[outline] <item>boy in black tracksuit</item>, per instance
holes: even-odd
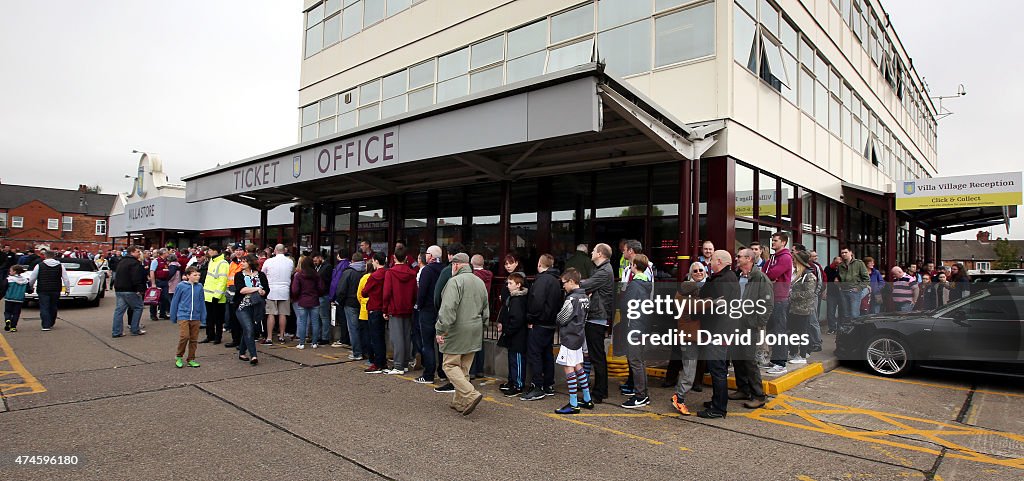
[[[549,254],[543,254],[538,261],[538,273],[528,295],[528,363],[534,388],[520,398],[529,401],[542,399],[546,396],[554,395],[554,357],[552,350],[556,325],[555,317],[564,297],[558,269],[554,268],[554,258]]]
[[[584,327],[589,309],[589,298],[580,286],[580,273],[573,268],[569,268],[561,277],[563,288],[567,294],[563,304],[556,317],[559,328],[560,349],[556,360],[557,364],[563,366],[566,377],[569,394],[569,403],[560,409],[555,410],[555,414],[578,414],[581,408],[594,409],[590,392],[588,375],[583,368],[583,349],[585,341]],[[582,392],[582,403],[578,399],[578,391]]]
[[[525,287],[525,277],[519,273],[511,273],[506,282],[508,290],[508,296],[502,299],[503,303],[498,319],[501,336],[498,341],[498,347],[506,347],[508,355],[508,383],[500,388],[507,398],[522,394],[524,385],[523,378],[523,357],[527,350],[527,296],[529,291]]]

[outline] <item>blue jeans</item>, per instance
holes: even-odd
[[[320,328],[319,344],[329,344],[331,336],[331,296],[324,296],[320,297],[319,311],[318,309]],[[313,342],[317,342],[315,338]]]
[[[139,327],[142,315],[143,303],[142,295],[135,292],[115,292],[116,300],[116,305],[113,317],[112,331],[112,335],[119,336],[123,334],[123,319],[126,312],[131,309],[132,316],[129,320],[129,326],[132,333],[139,333]]]
[[[844,315],[843,304],[841,293],[837,291],[828,291],[826,295],[826,304],[827,312],[828,330],[835,332],[838,328],[840,318]]]
[[[908,312],[912,311],[914,306],[912,302],[896,302],[895,305],[897,312]]]
[[[261,316],[262,310],[254,306],[250,306],[235,311],[236,318],[241,330],[241,339],[237,341],[239,354],[242,355],[248,351],[250,357],[257,357],[257,351],[255,339],[255,323]]]
[[[416,354],[422,352],[422,346],[419,321],[418,322],[419,314],[419,310],[414,310],[412,318],[411,329],[410,331],[411,339],[408,359],[412,362],[415,361]]]
[[[429,381],[433,381],[436,372],[439,377],[443,377],[443,373],[440,368],[437,357],[437,351],[435,350],[436,338],[436,331],[435,327],[437,315],[437,312],[428,310],[418,311],[419,332],[421,339],[421,347],[420,351],[423,364],[423,378]]]
[[[383,369],[387,367],[386,345],[385,334],[386,329],[382,311],[369,311],[368,315],[369,327],[369,338],[372,345],[373,353],[372,363],[379,368]]]
[[[41,327],[45,329],[51,328],[54,326],[58,311],[58,303],[60,296],[60,292],[39,292],[38,295],[39,309],[41,321]]]
[[[788,330],[788,315],[789,299],[775,301],[771,315],[766,327],[767,333],[780,335],[786,335]],[[780,366],[785,367],[788,359],[788,354],[789,346],[781,343],[777,343],[771,347],[771,363]],[[710,369],[710,360],[708,364]]]
[[[305,339],[308,327],[312,331],[311,342],[315,344],[319,342],[320,330],[320,325],[318,321],[318,307],[308,308],[301,307],[296,303],[294,306],[297,326],[296,333],[298,344],[302,345],[305,344]]]
[[[343,306],[343,311],[348,329],[353,355],[358,357],[363,355],[362,339],[360,331],[359,313],[360,309],[359,307],[353,307]]]
[[[863,299],[867,293],[867,288],[853,291],[846,290],[842,292],[843,300],[843,304],[845,311],[842,316],[847,319],[852,319],[860,316],[860,307]]]
[[[171,298],[169,294],[169,285],[167,281],[156,280],[156,287],[160,288],[161,294],[158,305],[150,305],[150,316],[153,321],[157,318],[158,310],[161,315],[169,315],[170,302]]]
[[[810,315],[809,324],[810,322],[808,333],[811,347],[820,347],[822,344],[820,324],[818,317],[818,301],[815,302],[815,308]]]

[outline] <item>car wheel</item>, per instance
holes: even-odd
[[[104,299],[105,295],[106,289],[101,286],[101,288],[99,291],[98,298],[102,299],[103,297]]]
[[[873,337],[866,345],[864,354],[866,363],[869,369],[876,374],[888,377],[897,377],[902,376],[912,370],[913,364],[909,344],[906,339],[896,334],[885,333]]]
[[[95,307],[99,306],[101,301],[102,295],[98,293],[95,298],[87,302],[87,305],[91,307]]]

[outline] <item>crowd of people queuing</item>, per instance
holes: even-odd
[[[111,273],[109,285],[116,297],[111,337],[123,337],[126,316],[131,335],[143,335],[144,294],[148,289],[160,293],[149,307],[149,322],[169,320],[180,325],[175,367],[197,367],[196,346],[206,343],[237,349],[239,360],[258,365],[258,347],[295,342],[294,348],[346,347],[352,350],[347,359],[366,362],[365,373],[402,374],[422,368],[416,383],[436,384],[435,391],[453,393],[452,408],[464,414],[472,413],[482,397],[470,381],[484,370],[481,352],[486,325],[495,319],[499,346],[507,350],[507,381],[499,387],[503,395],[532,401],[555,395],[555,364],[562,367],[570,398],[557,414],[575,414],[609,398],[606,340],[618,318],[630,329],[649,329],[648,317],[627,318],[623,314],[630,301],[653,297],[656,268],[636,239],[619,242],[619,261],[615,269],[611,245],[579,246],[560,271],[552,254],[538,255],[535,276],[529,280],[518,256],[509,253],[502,261],[504,283],[491,286],[496,274],[484,268],[484,258],[457,243],[412,253],[399,241],[389,257],[363,240],[355,253],[339,252],[333,260],[320,253],[305,253],[297,258],[283,244],[260,251],[254,244],[212,245],[184,249],[128,247],[103,253],[41,249],[23,255],[4,246],[0,262],[8,276],[0,280],[5,302],[5,331],[16,331],[25,293],[38,292],[43,331],[53,329],[60,291],[71,287],[60,257],[87,258]],[[713,397],[697,415],[707,418],[725,417],[728,400],[740,400],[751,410],[766,404],[760,375],[777,376],[821,350],[822,334],[818,316],[823,303],[828,334],[834,334],[843,320],[869,313],[933,309],[968,294],[969,277],[962,263],[936,268],[932,262],[890,267],[888,274],[879,271],[873,258],[857,259],[848,247],[823,267],[815,251],[791,242],[785,231],[771,235],[770,251],[756,241],[731,253],[705,240],[675,298],[762,300],[771,309],[737,320],[716,313],[684,312],[677,328],[692,335],[699,329],[726,334],[736,327],[776,334],[806,334],[811,342],[804,346],[674,346],[662,386],[675,388],[670,403],[683,415],[691,414],[684,399],[689,392],[702,390],[704,372],[711,374]],[[650,404],[644,346],[628,344],[625,349],[630,375],[618,390],[629,398],[620,405],[632,409]],[[730,361],[736,374],[736,392],[725,391]],[[390,364],[386,341],[393,348]],[[491,287],[500,292],[492,302]],[[224,343],[224,330],[232,336]]]

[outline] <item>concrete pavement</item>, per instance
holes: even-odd
[[[503,397],[492,379],[479,389],[487,396],[475,413],[465,418],[447,407],[449,396],[412,382],[417,372],[404,376],[366,375],[361,362],[346,361],[348,350],[332,348],[297,350],[289,346],[260,347],[260,366],[237,361],[234,350],[203,343],[199,349],[200,369],[175,369],[172,363],[178,329],[168,321],[146,322],[147,336],[110,339],[111,298],[97,308],[65,307],[54,331],[39,332],[36,309],[27,309],[19,333],[3,334],[25,370],[37,379],[45,392],[21,393],[4,391],[0,420],[0,479],[253,479],[289,476],[313,479],[535,479],[590,475],[607,479],[763,480],[768,479],[1017,479],[1024,474],[1024,426],[1018,413],[1024,404],[1024,390],[1005,379],[957,377],[924,373],[902,380],[883,380],[847,366],[828,372],[774,398],[767,409],[751,411],[731,402],[727,419],[709,421],[676,415],[669,404],[670,390],[654,388],[650,407],[630,411],[608,403],[579,416],[557,416],[552,411],[566,402],[564,393],[531,403]],[[13,465],[10,457],[19,454],[76,454],[82,461],[78,467]],[[710,398],[710,388],[686,399],[693,411]],[[18,373],[0,376],[0,384],[16,380]]]

